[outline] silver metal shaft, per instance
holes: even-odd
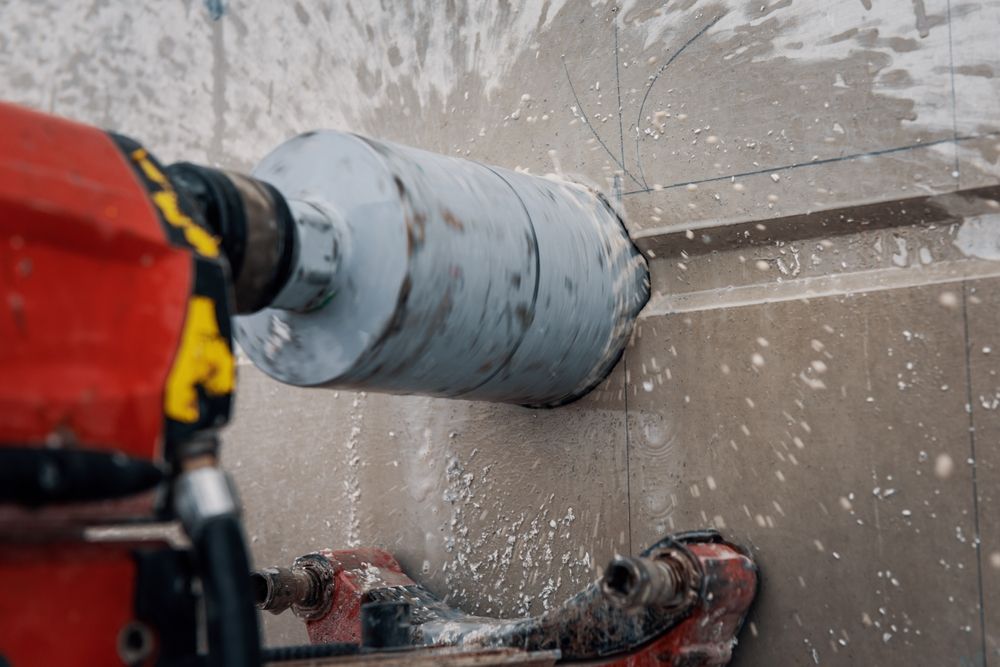
[[[652,557],[615,557],[606,568],[601,583],[602,592],[614,605],[630,609],[653,606],[660,607],[677,607],[685,603],[697,587],[699,576],[687,557],[674,550],[667,550]]]
[[[315,583],[308,573],[300,569],[294,570],[286,568],[271,567],[251,573],[251,585],[253,589],[255,602],[258,608],[275,614],[279,614],[296,604],[300,604],[309,600],[314,594],[313,588]]]
[[[296,559],[290,568],[278,567],[270,567],[252,572],[250,583],[257,608],[277,615],[290,608],[300,617],[306,619],[319,618],[327,612],[331,604],[334,584],[332,571],[327,560],[318,554],[308,554]]]

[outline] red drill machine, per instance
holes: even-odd
[[[271,156],[266,180],[188,164],[164,167],[131,139],[21,108],[0,104],[0,666],[143,665],[257,665],[265,661],[320,659],[341,663],[549,664],[555,661],[602,660],[631,665],[725,665],[757,588],[757,570],[746,553],[710,532],[673,535],[636,558],[616,558],[600,581],[539,618],[507,620],[468,617],[408,578],[389,554],[376,550],[331,551],[303,556],[291,566],[250,574],[235,494],[218,463],[218,430],[228,421],[235,382],[232,317],[244,313],[236,334],[253,361],[282,380],[554,405],[574,399],[599,382],[620,354],[632,320],[648,294],[644,268],[611,206],[593,191],[337,133],[305,134]],[[256,606],[276,612],[290,607],[307,621],[313,646],[260,649]],[[404,271],[371,272],[372,233],[391,234]],[[634,278],[632,294],[573,289],[571,277],[604,279],[612,268]],[[494,339],[456,346],[477,322],[469,308],[492,309]],[[449,346],[462,367],[418,363],[437,343]],[[574,299],[595,299],[589,307],[548,310],[556,284]],[[561,354],[552,353],[553,327],[578,326]],[[565,315],[607,307],[609,325]],[[171,539],[142,527],[174,523],[184,530]],[[317,362],[316,351],[344,339],[343,347]],[[493,250],[490,259],[468,255],[478,242]],[[583,213],[587,224],[544,225]],[[604,255],[592,252],[588,235],[601,235]],[[588,258],[558,262],[577,245]],[[334,145],[342,159],[316,166]],[[592,338],[600,352],[576,360]],[[521,301],[495,307],[501,292]],[[316,173],[327,180],[295,190]],[[559,243],[557,233],[575,233],[574,243]],[[507,261],[503,242],[518,250]]]

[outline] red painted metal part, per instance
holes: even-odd
[[[189,251],[171,244],[143,185],[112,138],[101,130],[0,102],[0,392],[0,448],[57,445],[118,452],[140,459],[161,460],[164,424],[163,391],[180,339],[194,272]],[[135,616],[136,566],[130,544],[67,542],[82,524],[152,515],[153,495],[148,493],[117,501],[80,503],[37,509],[0,505],[0,648],[0,654],[13,666],[121,665],[117,645],[120,630]]]
[[[373,548],[360,548],[351,550],[325,550],[318,552],[325,557],[333,569],[334,577],[332,606],[329,612],[321,618],[307,622],[307,631],[311,643],[345,642],[360,643],[361,631],[360,613],[364,594],[372,589],[393,586],[412,586],[416,583],[407,576],[393,556],[384,550]]]
[[[114,450],[143,459],[160,458],[163,426],[163,387],[180,339],[193,274],[189,252],[171,245],[142,185],[109,135],[97,129],[10,105],[0,104],[0,341],[0,443],[40,446],[57,438],[94,449]]]
[[[757,579],[756,570],[749,558],[726,544],[704,543],[688,545],[689,550],[697,556],[705,569],[707,577],[712,577],[715,584],[712,600],[701,600],[691,615],[664,635],[637,653],[610,663],[616,667],[654,667],[668,665],[672,667],[711,667],[727,665],[731,660],[734,641],[757,591]]]
[[[630,655],[600,663],[620,667],[717,667],[730,663],[735,640],[757,591],[757,568],[749,557],[728,543],[686,543],[687,548],[698,558],[705,573],[708,595],[699,600],[689,615],[658,638]],[[331,610],[319,619],[307,621],[307,632],[312,643],[343,642],[360,643],[360,623],[361,607],[368,593],[383,588],[418,585],[403,572],[398,562],[388,552],[373,548],[318,552],[327,559],[334,572],[334,590]]]
[[[0,544],[0,641],[0,654],[14,667],[43,667],[83,665],[121,665],[117,649],[117,639],[120,631],[134,616],[136,566],[131,553],[132,546],[82,543],[32,544]]]

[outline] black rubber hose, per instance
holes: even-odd
[[[209,653],[208,664],[212,667],[257,667],[262,664],[257,613],[248,583],[250,572],[243,534],[237,518],[231,514],[208,519],[192,539],[201,567],[205,597]]]
[[[312,659],[356,654],[360,651],[358,644],[344,643],[326,643],[326,644],[282,646],[263,648],[263,659],[265,663]]]
[[[0,503],[11,502],[29,506],[40,506],[50,503],[84,502],[125,497],[151,489],[163,479],[163,472],[153,462],[128,456],[117,451],[70,448],[54,449],[36,445],[16,445],[4,443],[0,448]]]

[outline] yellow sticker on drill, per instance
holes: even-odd
[[[166,221],[170,224],[182,230],[186,241],[193,248],[201,255],[214,258],[219,256],[219,248],[217,240],[206,230],[197,224],[181,210],[177,195],[166,176],[162,173],[149,157],[145,149],[140,148],[132,152],[131,157],[139,166],[147,178],[159,187],[160,191],[152,193],[153,201]]]
[[[235,384],[235,361],[227,340],[220,333],[217,320],[214,300],[207,297],[194,295],[190,298],[178,353],[167,379],[164,408],[167,417],[183,423],[196,423],[199,417],[198,386],[211,396],[223,396],[232,392]]]

